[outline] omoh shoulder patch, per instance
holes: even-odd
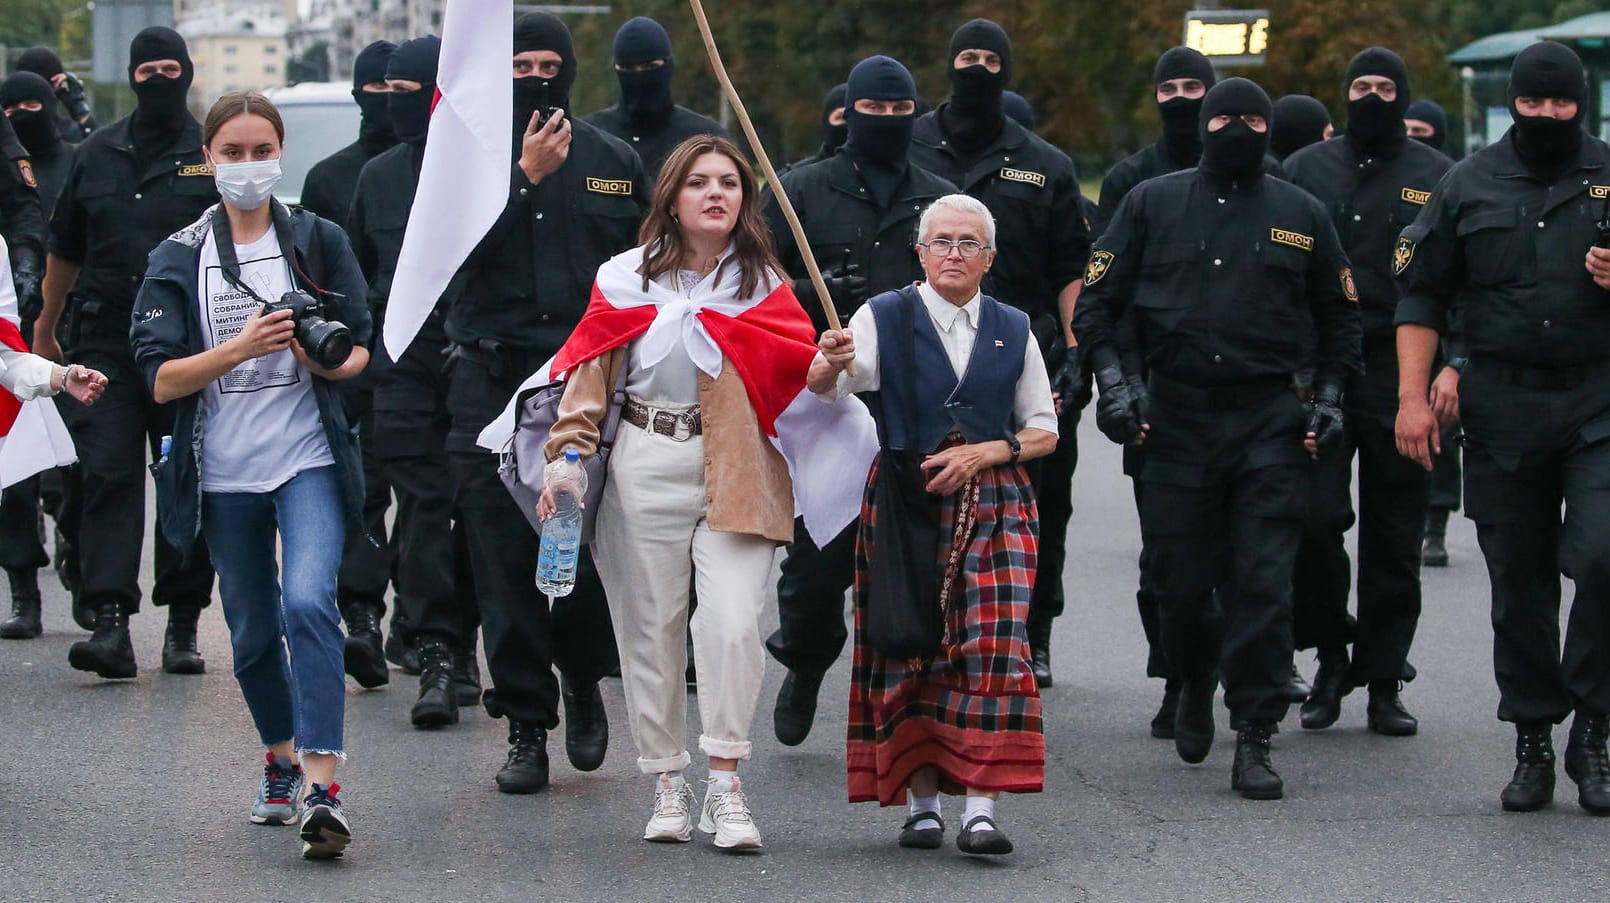
[[[1099,282],[1108,272],[1115,258],[1112,252],[1104,250],[1096,250],[1092,254],[1087,266],[1084,281],[1085,286],[1092,286]]]
[[[1405,237],[1400,237],[1394,249],[1393,256],[1393,276],[1401,275],[1411,263],[1415,252],[1416,246],[1413,241]]]

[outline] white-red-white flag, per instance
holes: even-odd
[[[500,215],[507,201],[510,186],[513,106],[512,82],[513,0],[455,0],[446,4],[437,79],[438,96],[432,112],[421,172],[387,305],[383,336],[387,351],[394,360],[401,358],[455,273]]]
[[[35,398],[25,402],[0,387],[0,491],[47,469],[70,464],[77,460],[71,437],[57,410],[53,398]],[[12,282],[12,275],[5,243],[0,238],[0,344],[15,351],[26,352],[27,348],[20,331],[18,309]],[[0,373],[7,367],[0,359]]]
[[[806,388],[806,373],[817,352],[814,328],[787,281],[773,280],[747,299],[740,294],[741,273],[737,266],[720,268],[685,297],[651,282],[645,291],[640,273],[645,249],[638,247],[616,256],[600,267],[586,314],[558,353],[523,384],[501,414],[477,438],[482,447],[498,451],[516,429],[516,400],[526,391],[563,378],[576,365],[641,337],[639,350],[646,364],[656,363],[680,342],[699,369],[714,378],[721,373],[723,356],[730,361],[744,384],[760,426],[788,463],[797,511],[817,545],[825,545],[858,516],[870,467],[879,447],[871,412],[854,396],[828,405]]]

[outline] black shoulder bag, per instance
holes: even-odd
[[[873,552],[868,561],[868,587],[866,601],[866,642],[884,655],[898,659],[925,657],[938,651],[944,634],[944,614],[939,604],[941,569],[938,559],[940,536],[939,497],[926,492],[927,476],[921,466],[926,455],[922,450],[890,449],[886,429],[880,424],[882,446],[873,493],[873,515],[869,529]],[[918,304],[915,291],[909,288],[900,292],[899,338],[908,365],[901,374],[883,373],[901,379],[908,399],[916,401],[914,314]],[[910,406],[898,413],[884,406],[884,417],[902,416],[908,443],[916,439],[915,413]]]

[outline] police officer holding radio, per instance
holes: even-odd
[[[892,57],[875,56],[859,62],[850,73],[845,100],[849,140],[835,156],[792,169],[781,177],[781,184],[799,216],[842,323],[871,296],[910,285],[924,276],[911,242],[922,212],[935,199],[957,191],[954,185],[908,161],[910,142],[916,115],[916,85],[909,71]],[[854,579],[855,523],[820,550],[797,518],[794,539],[782,564],[778,588],[779,629],[766,640],[769,651],[790,670],[777,697],[774,728],[781,743],[792,746],[802,743],[812,727],[822,677],[837,659],[847,638],[844,616],[845,593]],[[765,210],[784,270],[798,277],[806,273],[803,257],[776,199],[768,190]],[[793,285],[819,333],[828,327],[811,280],[799,277]]]
[[[615,644],[601,585],[588,555],[582,558],[576,590],[550,607],[532,581],[539,540],[497,476],[497,458],[476,445],[478,435],[499,413],[524,380],[556,352],[585,312],[598,266],[633,245],[650,193],[641,160],[628,145],[585,122],[569,118],[569,93],[578,70],[569,30],[556,15],[524,13],[514,23],[514,159],[507,207],[463,266],[445,325],[454,355],[448,393],[452,422],[447,442],[456,503],[465,512],[469,550],[477,584],[492,688],[484,695],[488,714],[510,719],[508,761],[496,778],[500,791],[532,794],[548,784],[547,731],[557,726],[561,687],[552,666],[563,673],[567,755],[578,770],[593,770],[602,764],[609,734],[598,680],[615,667]]]
[[[1394,434],[1398,381],[1394,317],[1399,297],[1392,281],[1391,260],[1398,233],[1412,221],[1452,162],[1439,152],[1406,136],[1404,113],[1410,102],[1409,76],[1402,58],[1387,48],[1371,47],[1354,56],[1347,69],[1348,113],[1345,134],[1296,152],[1283,163],[1288,178],[1324,203],[1353,266],[1360,299],[1364,368],[1344,392],[1345,432],[1339,448],[1320,462],[1299,558],[1294,593],[1295,647],[1318,649],[1320,668],[1300,715],[1303,728],[1324,729],[1339,719],[1342,698],[1355,687],[1368,686],[1367,723],[1372,731],[1391,736],[1415,735],[1419,725],[1399,699],[1399,681],[1412,677],[1407,660],[1421,608],[1420,558],[1429,488],[1428,474],[1396,453]],[[1355,520],[1352,504],[1352,458],[1358,458],[1359,486],[1356,628],[1349,624],[1350,569],[1344,536]],[[1351,666],[1346,644],[1353,643]]]
[[[1610,759],[1606,753],[1606,714],[1610,712],[1610,497],[1603,488],[1610,469],[1610,195],[1610,146],[1582,131],[1589,91],[1583,64],[1568,46],[1543,40],[1524,49],[1513,62],[1509,86],[1513,125],[1503,137],[1455,165],[1395,245],[1393,264],[1403,296],[1397,310],[1400,386],[1396,433],[1398,449],[1428,471],[1441,440],[1432,367],[1454,303],[1461,305],[1468,360],[1457,361],[1457,413],[1465,428],[1465,500],[1491,577],[1495,675],[1500,695],[1498,718],[1515,724],[1517,765],[1500,798],[1504,810],[1533,811],[1551,803],[1556,782],[1552,728],[1575,711],[1564,759],[1583,810],[1610,815]],[[1576,592],[1561,654],[1559,614],[1561,573],[1573,580]]]
[[[1249,799],[1282,797],[1284,784],[1269,760],[1269,737],[1289,705],[1285,692],[1291,661],[1290,590],[1296,547],[1306,506],[1310,457],[1330,455],[1342,429],[1341,388],[1360,365],[1357,300],[1348,263],[1324,207],[1305,192],[1262,172],[1271,102],[1257,84],[1235,77],[1208,91],[1200,115],[1203,152],[1199,167],[1147,181],[1128,194],[1091,255],[1074,324],[1101,390],[1097,425],[1116,443],[1143,443],[1141,523],[1161,613],[1161,635],[1169,665],[1182,681],[1173,739],[1181,759],[1199,763],[1212,748],[1215,675],[1221,673],[1238,740],[1231,785]],[[1143,384],[1118,346],[1117,323],[1131,306],[1137,315],[1138,346],[1148,374]],[[1223,643],[1208,642],[1207,604],[1216,587],[1223,607]],[[1310,400],[1295,391],[1301,371],[1313,371]]]
[[[133,678],[138,671],[127,625],[141,598],[138,580],[145,523],[146,451],[157,457],[161,437],[172,433],[172,410],[154,402],[134,361],[129,336],[132,307],[152,249],[172,233],[193,222],[219,198],[201,147],[201,126],[185,108],[193,70],[184,40],[170,29],[158,26],[140,31],[130,44],[129,79],[138,103],[133,114],[91,135],[78,149],[52,215],[43,311],[36,324],[36,352],[61,361],[56,331],[64,310],[69,316],[64,342],[75,357],[108,375],[111,384],[93,413],[72,402],[60,403],[78,451],[83,524],[93,524],[97,542],[78,544],[82,603],[94,610],[92,638],[73,644],[68,658],[73,667],[107,678]],[[210,603],[213,575],[204,546],[199,545],[184,558],[158,533],[153,603],[170,609],[163,654],[164,672],[200,674],[206,665],[196,649],[196,622],[201,609]]]
[[[1029,314],[1032,330],[1053,375],[1053,388],[1061,397],[1059,440],[1054,453],[1029,465],[1040,510],[1040,556],[1028,627],[1034,675],[1042,687],[1052,686],[1049,649],[1052,620],[1064,610],[1063,570],[1067,523],[1071,516],[1071,481],[1077,459],[1076,429],[1085,369],[1068,328],[1090,242],[1074,165],[1068,156],[1005,115],[1002,97],[1012,71],[1011,40],[998,24],[981,18],[964,23],[952,36],[946,70],[953,90],[949,101],[918,119],[913,129],[910,162],[952,183],[987,206],[997,221],[999,247],[1012,249],[1000,257],[986,277],[984,292]]]

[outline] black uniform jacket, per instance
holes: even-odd
[[[651,198],[642,163],[636,153],[622,141],[583,121],[572,121],[573,136],[566,162],[534,186],[517,165],[511,166],[510,190],[505,210],[461,268],[445,326],[450,340],[458,345],[541,354],[556,353],[585,312],[598,267],[612,256],[636,245],[638,227]]]
[[[1610,359],[1610,293],[1598,287],[1585,269],[1584,257],[1597,236],[1596,223],[1610,211],[1610,145],[1583,133],[1579,164],[1550,185],[1531,174],[1516,154],[1510,134],[1452,166],[1412,224],[1404,229],[1393,251],[1393,269],[1403,296],[1396,313],[1397,324],[1417,324],[1448,333],[1450,312],[1457,302],[1462,308],[1463,335],[1473,366],[1484,360],[1508,365],[1552,369],[1594,364]]]
[[[1093,239],[1104,231],[1124,197],[1136,186],[1146,180],[1193,167],[1195,164],[1183,164],[1169,154],[1160,140],[1119,161],[1109,170],[1102,182],[1097,217],[1090,223]],[[1281,163],[1271,156],[1265,156],[1264,173],[1278,177],[1284,176]]]
[[[12,266],[32,264],[32,269],[42,274],[46,239],[46,212],[38,190],[39,180],[33,163],[4,116],[0,116],[0,165],[0,232],[6,241]]]
[[[782,174],[780,181],[803,225],[815,260],[824,271],[852,262],[868,281],[868,297],[910,285],[924,275],[914,249],[917,225],[923,211],[938,197],[958,192],[953,184],[915,165],[908,166],[907,176],[888,209],[880,209],[850,159],[842,154]],[[765,191],[765,212],[785,271],[795,280],[808,277],[803,257],[774,194]],[[826,328],[825,316],[819,304],[805,304],[819,333]],[[841,323],[847,321],[857,306],[834,300]]]
[[[1060,335],[1057,297],[1064,288],[1078,279],[1089,254],[1090,236],[1080,206],[1080,194],[1074,165],[1067,155],[1008,118],[1000,136],[967,168],[944,137],[940,124],[941,107],[916,121],[909,160],[983,202],[996,218],[998,257],[983,281],[982,292],[1030,314],[1032,327],[1043,351]]]
[[[1349,265],[1323,206],[1303,190],[1267,174],[1239,184],[1193,169],[1150,180],[1131,190],[1092,252],[1073,328],[1097,369],[1120,363],[1115,326],[1131,304],[1137,312],[1138,347],[1147,368],[1175,381],[1198,386],[1224,386],[1270,376],[1317,370],[1320,377],[1343,377],[1360,369],[1360,332],[1357,295]]]
[[[622,140],[636,151],[643,163],[649,183],[647,192],[651,195],[660,170],[669,154],[685,139],[699,135],[731,136],[717,121],[681,106],[675,106],[664,121],[650,124],[636,123],[617,105],[593,113],[584,118],[586,122]]]
[[[384,140],[370,140],[361,138],[314,165],[307,173],[299,202],[301,207],[346,229],[347,219],[356,191],[359,175],[367,162],[394,145],[396,141]]]
[[[69,303],[70,316],[69,335],[74,342],[127,350],[129,316],[146,270],[148,255],[168,236],[198,219],[202,212],[219,200],[213,176],[203,159],[200,124],[189,118],[181,134],[162,155],[143,161],[135,155],[130,132],[130,119],[126,117],[88,137],[78,149],[50,219],[50,253],[82,267]]]

